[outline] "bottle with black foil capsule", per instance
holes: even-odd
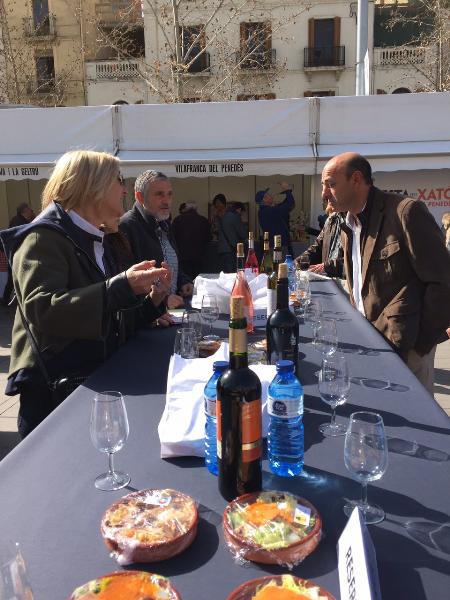
[[[217,383],[217,399],[216,403],[217,419],[217,449],[219,490],[223,497],[229,501],[240,495],[261,490],[262,482],[261,458],[262,454],[262,420],[261,383],[256,374],[248,368],[246,322],[244,311],[244,298],[236,296],[231,298],[231,312],[229,328],[229,369],[222,374]]]
[[[276,365],[278,360],[291,360],[295,366],[295,371],[298,377],[298,357],[299,325],[296,317],[289,307],[289,292],[287,264],[282,262],[278,267],[277,294],[277,308],[268,318],[266,326],[267,348],[267,360],[268,364]]]
[[[260,266],[260,273],[266,273],[267,277],[271,275],[273,271],[273,262],[272,255],[270,249],[270,245],[268,236],[268,232],[264,232],[264,240],[263,255]]]
[[[249,281],[255,277],[259,275],[259,269],[258,260],[254,248],[254,235],[252,231],[250,231],[248,237],[248,251],[246,260],[245,265],[245,275]]]
[[[237,243],[237,258],[236,277],[231,294],[231,298],[238,296],[244,298],[244,313],[247,323],[247,332],[251,334],[254,330],[253,322],[254,312],[252,294],[245,275],[244,266],[244,243]]]
[[[274,236],[273,269],[267,280],[267,318],[276,310],[277,302],[277,288],[278,266],[282,261],[281,238],[280,234],[279,235]]]

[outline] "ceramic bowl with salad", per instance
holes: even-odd
[[[227,600],[335,600],[334,596],[313,582],[308,580],[301,579],[291,575],[281,575],[277,576],[269,576],[263,577],[249,581],[243,584],[236,589],[228,596]]]
[[[306,500],[286,492],[272,491],[265,491],[241,496],[230,502],[225,510],[223,520],[224,536],[228,546],[238,559],[243,559],[266,564],[276,564],[292,566],[304,560],[317,546],[321,538],[322,524],[320,515],[314,506]]]

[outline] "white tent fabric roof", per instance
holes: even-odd
[[[324,164],[331,156],[347,150],[360,152],[370,160],[374,171],[385,171],[450,168],[450,93],[436,93],[278,100],[245,102],[32,109],[8,109],[0,112],[0,180],[47,177],[55,160],[69,149],[83,148],[115,152],[121,160],[124,174],[131,177],[148,168],[160,169],[172,177],[188,177],[312,174],[320,172]]]

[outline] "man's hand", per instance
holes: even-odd
[[[183,285],[182,285],[180,289],[181,296],[184,298],[192,296],[193,290],[193,284],[191,283],[187,283]]]
[[[159,317],[155,322],[156,326],[163,327],[167,327],[171,326],[174,323],[172,318],[169,313],[165,313]]]
[[[321,274],[325,273],[324,263],[319,263],[321,264],[311,265],[308,269],[308,271],[315,273],[321,273]]]
[[[132,290],[135,295],[149,294],[153,286],[158,280],[160,281],[167,278],[167,269],[163,268],[155,268],[155,260],[151,261],[143,261],[130,267],[126,272],[127,279]]]
[[[184,307],[184,302],[183,298],[179,296],[174,294],[171,294],[167,297],[166,304],[169,309],[173,309],[177,308]]]

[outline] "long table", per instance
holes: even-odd
[[[195,543],[178,557],[142,568],[170,577],[184,600],[222,600],[241,582],[267,574],[285,572],[282,568],[254,564],[238,565],[224,543],[220,519],[226,504],[218,492],[216,478],[210,475],[199,458],[161,460],[157,427],[164,406],[168,361],[173,345],[174,329],[143,331],[121,349],[0,463],[0,548],[7,539],[20,542],[35,600],[64,600],[75,587],[95,577],[120,569],[109,555],[98,530],[102,514],[113,501],[134,489],[171,487],[193,495],[199,504],[201,518]],[[348,358],[352,381],[348,403],[338,409],[338,421],[346,421],[350,413],[362,409],[372,409],[382,414],[389,439],[389,467],[383,478],[369,487],[369,499],[383,506],[387,515],[385,522],[369,528],[376,549],[383,600],[450,598],[450,420],[370,324],[350,306],[343,293],[330,281],[312,283],[313,296],[321,299],[325,310],[337,317],[340,346]],[[330,411],[319,398],[315,373],[320,359],[311,346],[311,330],[301,325],[301,377],[305,391],[305,473],[300,477],[285,480],[270,473],[266,459],[263,464],[263,488],[290,491],[310,499],[322,515],[324,536],[316,551],[292,571],[296,575],[315,580],[339,598],[336,543],[346,523],[342,508],[346,498],[359,498],[360,486],[346,471],[343,459],[344,438],[324,438],[317,430],[319,424],[330,419]],[[130,424],[129,441],[116,456],[116,466],[131,473],[131,486],[116,492],[102,492],[94,489],[94,477],[105,470],[106,456],[93,448],[89,435],[90,404],[95,391],[118,389],[125,395]],[[226,322],[221,322],[218,329],[225,334]]]

